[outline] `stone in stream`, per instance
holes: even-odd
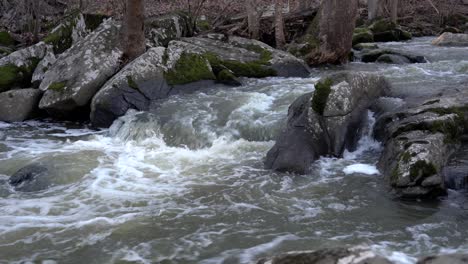
[[[385,94],[389,86],[384,78],[372,74],[344,72],[324,78],[317,84],[314,92],[306,94],[298,98],[289,108],[287,124],[279,136],[274,147],[268,152],[265,163],[266,168],[281,171],[293,172],[302,174],[307,173],[312,163],[321,156],[330,156],[341,157],[345,149],[354,150],[362,129],[366,125],[367,115],[367,110],[377,98]]]
[[[285,52],[276,50],[265,44],[258,41],[236,37],[227,37],[217,34],[210,34],[203,38],[183,38],[179,40],[170,42],[167,48],[161,47],[151,49],[126,66],[104,85],[91,102],[91,114],[90,118],[93,125],[99,127],[108,127],[118,117],[123,115],[128,109],[147,110],[151,103],[177,93],[188,93],[219,83],[236,86],[240,84],[238,77],[252,77],[259,78],[273,76],[309,76],[309,71],[304,62]]]
[[[305,251],[289,252],[269,258],[259,259],[256,264],[313,264],[317,263],[324,264],[337,264],[335,263],[344,264],[392,264],[391,261],[383,257],[377,255],[368,249],[360,247],[353,248],[345,248],[325,249],[314,251]]]
[[[17,122],[26,120],[31,118],[38,114],[38,104],[42,94],[41,90],[35,89],[20,89],[16,90],[11,90],[6,92],[0,93],[0,121],[13,122]]]
[[[465,47],[468,47],[468,34],[458,34],[447,32],[445,32],[431,43],[434,45],[439,46]]]
[[[457,158],[453,154],[457,152],[464,143],[461,139],[466,130],[468,107],[468,92],[423,101],[418,104],[413,105],[384,114],[377,120],[374,130],[377,139],[384,143],[384,150],[378,164],[379,168],[397,195],[403,198],[431,198],[446,194],[446,179],[450,179],[450,166],[444,171],[445,167]]]
[[[50,185],[50,181],[48,180],[49,170],[47,167],[40,164],[32,164],[22,168],[12,175],[9,180],[9,184],[13,186],[16,191],[28,192],[32,192],[47,189]]]
[[[109,19],[101,24],[96,30],[74,45],[59,56],[56,63],[46,72],[43,80],[39,88],[45,92],[43,97],[40,102],[39,107],[45,110],[52,116],[57,117],[71,119],[78,116],[86,115],[90,112],[87,109],[92,98],[105,82],[119,70],[122,52],[119,48],[119,39],[120,25],[113,20]]]
[[[468,255],[460,254],[447,254],[449,255],[431,256],[422,258],[415,264],[468,264]]]
[[[406,57],[401,55],[389,54],[383,54],[385,55],[382,55],[375,61],[379,63],[400,64],[408,64],[412,62]]]
[[[405,52],[389,49],[375,49],[373,50],[367,51],[362,54],[361,57],[362,62],[370,63],[371,62],[383,62],[388,63],[393,61],[403,63],[403,62],[414,63],[427,63],[427,60],[422,55],[412,54]],[[389,55],[393,55],[395,57],[389,57]]]

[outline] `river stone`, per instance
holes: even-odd
[[[312,163],[321,156],[328,156],[341,157],[345,149],[354,150],[360,137],[360,131],[365,124],[367,110],[377,98],[386,93],[388,89],[388,84],[384,78],[371,74],[346,72],[333,75],[323,79],[317,84],[315,92],[306,94],[298,98],[289,108],[287,124],[279,136],[274,147],[268,152],[265,163],[266,168],[281,171],[295,172],[302,174],[307,173]],[[324,94],[329,89],[329,95]]]
[[[347,249],[348,248],[325,249],[314,251],[304,251],[290,252],[269,258],[259,259],[256,264],[311,264],[315,263],[326,264],[337,264],[335,263],[344,264],[392,264],[392,262],[385,258],[377,255],[368,249],[358,247]]]
[[[120,25],[111,18],[103,23],[92,33],[62,54],[57,58],[57,62],[47,71],[39,88],[45,93],[39,105],[40,108],[45,110],[52,116],[72,119],[78,115],[82,114],[82,109],[88,106],[92,98],[105,82],[119,70],[122,52],[119,48],[119,39]],[[85,110],[85,114],[90,113]]]
[[[431,43],[434,45],[439,46],[444,46],[463,47],[468,47],[468,34],[456,34],[448,32],[445,32]]]
[[[32,75],[35,70],[37,65],[48,53],[52,52],[52,47],[40,41],[39,43],[12,53],[7,56],[0,59],[0,92],[6,91],[18,87],[30,87]]]
[[[38,164],[31,164],[19,170],[11,176],[9,180],[9,184],[13,186],[16,191],[28,192],[32,192],[46,189],[51,185],[47,178],[49,173],[49,169],[45,166]]]
[[[366,62],[367,63],[372,62],[376,62],[381,56],[386,55],[395,55],[399,56],[404,57],[412,63],[427,63],[427,61],[423,56],[415,54],[412,54],[400,51],[389,49],[377,49],[369,51],[363,53],[362,56],[362,62]]]
[[[408,64],[412,62],[407,58],[407,57],[399,55],[391,54],[386,54],[382,55],[375,61],[380,63],[399,64]]]
[[[171,88],[164,79],[165,67],[163,63],[166,49],[162,47],[158,47],[149,50],[126,66],[104,85],[100,91],[94,96],[91,106],[91,113],[90,118],[93,125],[99,127],[109,127],[115,119],[125,114],[129,109],[144,110],[148,110],[151,101],[168,97]]]
[[[17,122],[26,120],[32,118],[37,113],[38,107],[37,107],[42,94],[41,90],[33,89],[20,89],[18,90],[11,90],[6,92],[0,93],[0,121],[11,122]]]
[[[416,264],[467,264],[468,262],[468,255],[460,254],[448,254],[450,255],[431,256],[420,259]]]
[[[464,93],[425,101],[383,115],[377,120],[374,130],[375,137],[384,143],[384,150],[378,164],[379,169],[383,172],[385,178],[398,196],[413,199],[437,197],[446,193],[446,173],[452,173],[444,169],[463,143],[461,139],[466,130],[468,107],[467,92]]]

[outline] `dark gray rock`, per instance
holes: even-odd
[[[31,192],[38,191],[46,189],[50,187],[50,183],[48,179],[49,172],[48,168],[42,165],[38,164],[31,164],[19,170],[11,176],[9,180],[9,184],[13,186],[15,190],[25,192]]]
[[[185,15],[181,13],[175,14],[170,14],[162,16],[158,16],[150,17],[146,18],[145,23],[145,33],[148,45],[152,47],[157,47],[162,46],[167,47],[170,41],[184,37],[188,37],[193,34],[192,30],[190,26],[190,19]]]
[[[342,156],[345,149],[353,150],[360,137],[360,131],[365,124],[367,110],[376,99],[387,92],[388,85],[384,78],[372,74],[356,73],[341,73],[323,79],[316,86],[316,91],[299,97],[289,108],[287,124],[279,136],[274,147],[268,152],[265,163],[266,168],[281,171],[295,172],[302,174],[307,172],[312,162],[320,157],[328,155],[338,157]]]
[[[408,64],[412,62],[407,58],[407,57],[399,55],[391,54],[386,54],[382,55],[375,61],[380,63],[399,64]]]
[[[22,89],[18,90],[11,90],[6,92],[0,93],[0,121],[12,122],[16,122],[23,121],[29,119],[33,117],[37,114],[38,108],[38,104],[42,94],[41,90],[33,89]]]
[[[362,62],[366,62],[367,63],[372,62],[376,62],[379,58],[380,57],[384,55],[397,55],[403,57],[404,57],[412,63],[426,63],[427,61],[423,56],[415,54],[411,54],[404,52],[395,50],[387,49],[377,49],[365,52],[361,55],[361,58]]]
[[[462,147],[452,156],[447,164],[442,170],[442,175],[445,181],[445,185],[448,189],[459,190],[468,190],[468,143],[465,139],[462,142]]]
[[[468,255],[458,254],[450,254],[448,255],[432,256],[423,258],[418,261],[417,264],[467,264],[468,262]]]
[[[377,255],[368,249],[362,248],[338,248],[334,249],[325,249],[314,251],[303,251],[286,253],[270,258],[259,259],[256,264],[313,264],[317,263],[324,264],[334,264],[338,263],[347,264],[392,264],[392,262],[385,258]]]
[[[94,32],[90,34],[63,53],[57,58],[57,62],[46,72],[40,88],[45,93],[40,102],[39,107],[45,110],[51,115],[56,117],[72,119],[78,114],[83,114],[80,110],[89,106],[91,99],[104,83],[119,70],[122,52],[119,48],[119,40],[120,24],[110,19],[101,24]]]

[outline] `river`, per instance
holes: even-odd
[[[263,168],[263,160],[285,120],[288,107],[300,94],[313,91],[315,82],[324,74],[344,70],[377,72],[388,77],[396,90],[406,94],[441,89],[468,89],[468,48],[442,48],[429,45],[432,38],[418,38],[406,43],[387,43],[380,46],[424,54],[430,62],[425,64],[395,65],[352,63],[345,66],[315,69],[309,79],[287,78],[247,79],[242,87],[213,87],[190,94],[177,95],[154,107],[150,114],[131,111],[107,130],[96,131],[77,123],[60,123],[48,120],[9,124],[0,122],[0,263],[160,263],[250,263],[261,257],[292,250],[309,250],[327,247],[365,245],[399,263],[414,263],[417,257],[444,252],[468,252],[468,195],[459,191],[450,191],[448,196],[433,202],[406,202],[395,199],[375,167],[382,147],[373,140],[370,132],[365,134],[355,152],[346,152],[343,159],[322,158],[313,164],[312,173],[302,176],[272,172]],[[8,176],[30,163],[45,164],[51,168],[51,188],[36,192],[18,192],[8,185]],[[373,122],[373,114],[369,111],[369,120]]]

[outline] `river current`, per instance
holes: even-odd
[[[312,165],[312,173],[303,176],[272,172],[263,168],[263,160],[285,120],[288,107],[297,97],[314,89],[314,84],[324,74],[344,70],[377,72],[386,76],[396,88],[407,93],[429,91],[446,87],[450,89],[468,89],[468,48],[442,48],[429,45],[432,38],[419,38],[406,43],[387,43],[380,46],[421,53],[431,62],[424,64],[396,65],[352,63],[345,66],[315,69],[309,79],[289,78],[245,79],[243,86],[234,88],[219,86],[188,94],[174,96],[152,109],[151,114],[130,111],[107,130],[96,131],[78,123],[59,123],[48,120],[9,124],[0,122],[0,263],[252,263],[258,258],[293,250],[310,250],[328,247],[365,245],[399,263],[414,263],[417,257],[439,253],[468,252],[468,195],[459,191],[450,191],[448,196],[433,202],[405,202],[394,198],[375,166],[382,146],[373,140],[370,131],[363,136],[356,151],[346,152],[343,159],[323,157]],[[31,163],[45,164],[51,168],[51,188],[36,192],[16,192],[8,185],[8,177],[19,169]],[[374,119],[373,114],[369,112],[370,125]]]

